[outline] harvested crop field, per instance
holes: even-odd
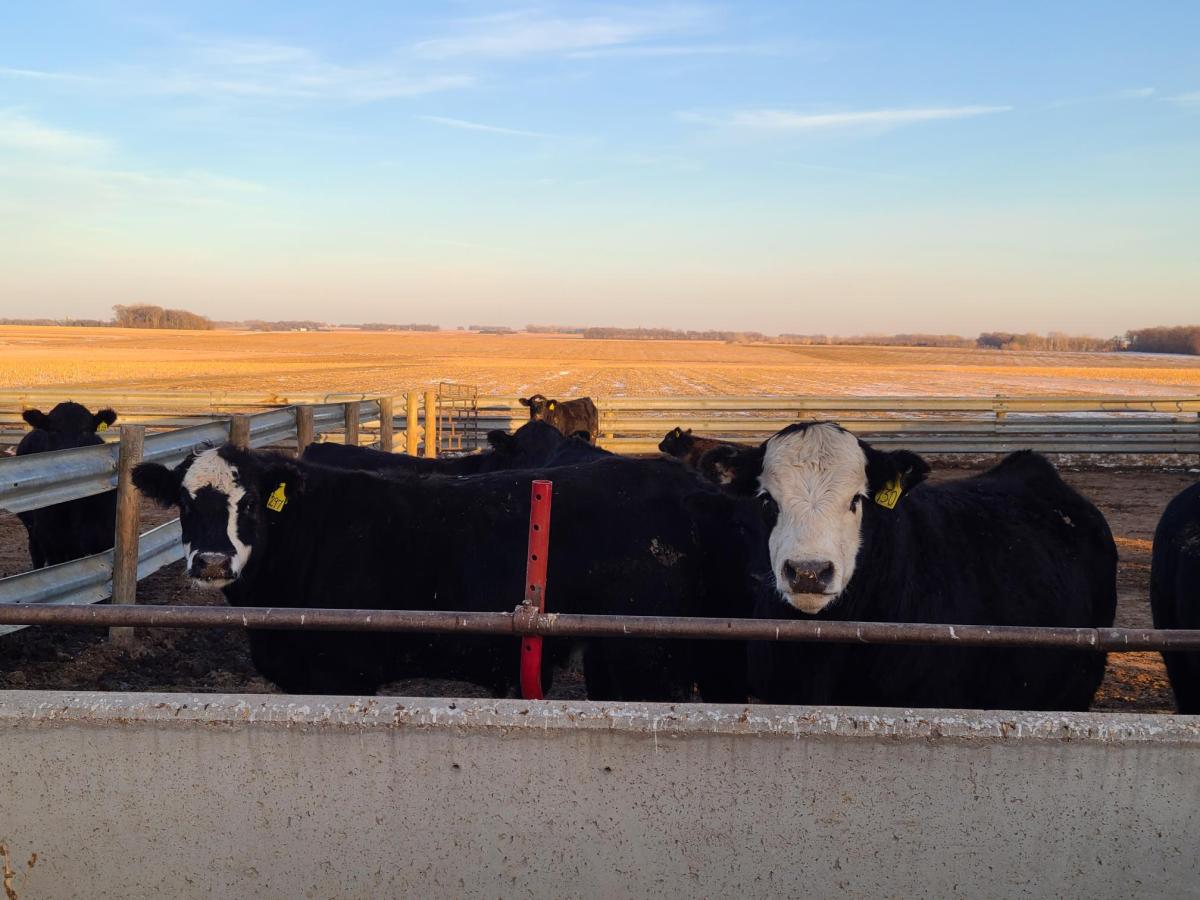
[[[231,692],[274,692],[274,686],[257,675],[249,660],[245,635],[238,631],[139,630],[135,648],[128,650],[111,646],[98,629],[58,629],[38,627],[2,637],[4,653],[0,655],[0,688]],[[1117,539],[1119,555],[1117,626],[1151,627],[1148,593],[1151,541],[1158,518],[1169,499],[1195,480],[1195,475],[1176,471],[1134,470],[1126,471],[1065,471],[1066,480],[1093,500],[1105,514]],[[1157,653],[1111,655],[1106,679],[1094,708],[1118,711],[1171,711],[1172,700],[1162,663]],[[151,604],[220,603],[220,595],[196,592],[186,586],[178,562],[139,584],[139,602]],[[0,578],[29,568],[24,532],[15,516],[0,515]],[[389,685],[384,692],[395,695],[481,696],[479,689],[467,684],[410,680]],[[582,679],[572,672],[557,677],[551,698],[582,698]],[[163,512],[148,505],[143,508],[144,523],[162,522]],[[936,471],[934,478],[957,478],[969,473],[961,470]],[[513,641],[513,665],[517,666],[517,641]]]
[[[1200,358],[1141,354],[968,350],[921,348],[731,344],[715,342],[592,340],[560,335],[388,332],[262,333],[227,331],[195,332],[137,331],[105,328],[0,327],[0,391],[21,387],[106,390],[320,393],[358,392],[395,394],[447,380],[477,385],[483,395],[511,396],[537,391],[564,396],[670,396],[794,394],[825,395],[911,395],[1078,394],[1171,395],[1200,393]]]

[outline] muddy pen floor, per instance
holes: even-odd
[[[0,689],[32,689],[215,692],[277,692],[277,687],[257,674],[249,658],[246,636],[242,630],[138,629],[134,646],[127,649],[110,645],[104,629],[32,627],[0,638]],[[1151,545],[1154,529],[1167,502],[1197,477],[1182,471],[1137,470],[1063,471],[1066,480],[1097,504],[1111,524],[1119,552],[1117,627],[1152,627],[1148,597]],[[1114,711],[1171,711],[1174,704],[1161,660],[1157,653],[1110,654],[1106,677],[1093,708]],[[192,590],[181,576],[182,563],[173,564],[139,583],[138,601],[142,604],[216,605],[223,601],[220,594]],[[15,516],[0,513],[0,577],[16,574],[31,567],[23,528]],[[410,696],[485,696],[479,687],[466,683],[410,679],[387,685],[381,693]],[[557,674],[549,698],[583,699],[582,677],[573,671]],[[147,504],[143,508],[143,529],[166,520],[163,512]],[[931,476],[937,480],[963,477],[967,470],[943,470]],[[513,662],[517,665],[517,641],[513,640]]]

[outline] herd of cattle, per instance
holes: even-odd
[[[231,605],[507,611],[523,594],[531,480],[554,482],[547,607],[551,612],[1088,627],[1112,626],[1116,607],[1116,548],[1105,518],[1036,452],[1016,452],[982,474],[937,484],[924,482],[930,466],[915,453],[874,448],[831,422],[792,424],[756,447],[706,439],[675,427],[660,444],[664,459],[618,457],[595,446],[597,415],[591,400],[557,401],[536,395],[524,401],[532,419],[512,433],[491,432],[488,449],[470,456],[433,460],[327,443],[307,446],[300,457],[228,446],[199,450],[173,469],[149,462],[136,467],[133,481],[146,497],[179,510],[188,576],[196,587],[221,589]],[[1086,710],[1104,674],[1104,654],[1074,650],[681,640],[556,638],[545,641],[548,673],[580,652],[588,697],[606,700],[689,700],[697,690],[706,701]],[[288,692],[373,693],[381,684],[409,677],[465,679],[504,697],[518,687],[517,642],[503,636],[250,631],[251,657],[261,673]],[[1200,483],[1176,496],[1162,517],[1154,539],[1151,602],[1158,628],[1200,628]],[[113,545],[112,493],[22,514],[35,567],[97,552]],[[32,409],[18,455],[97,444],[117,414],[63,402],[46,415]],[[1200,714],[1200,652],[1163,654],[1180,711]]]

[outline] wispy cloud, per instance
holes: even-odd
[[[17,109],[0,109],[0,146],[38,154],[47,154],[53,156],[85,156],[98,154],[110,149],[111,143],[103,138],[50,126],[26,116]]]
[[[744,55],[763,55],[777,52],[767,44],[646,44],[642,45],[618,46],[575,51],[566,55],[573,59],[634,58],[666,58],[704,56]]]
[[[558,136],[541,132],[497,126],[454,118],[430,115],[423,115],[418,117],[424,121],[451,128],[513,136],[547,139],[552,139]]]
[[[657,10],[621,9],[602,15],[571,17],[547,15],[540,11],[525,10],[463,20],[456,23],[455,34],[418,42],[414,49],[418,56],[430,59],[444,59],[468,57],[513,58],[542,55],[565,55],[613,49],[692,32],[710,16],[705,10],[687,6],[675,6]]]
[[[197,170],[176,171],[145,171],[64,160],[58,162],[29,158],[0,168],[0,208],[39,220],[102,211],[186,208],[218,208],[241,204],[265,191],[261,185],[243,179]]]
[[[1047,104],[1046,108],[1051,109],[1083,105],[1120,101],[1142,100],[1154,98],[1158,91],[1153,87],[1137,87],[1122,89],[1097,95],[1059,100]]]
[[[367,62],[335,63],[304,47],[264,40],[189,38],[166,59],[151,60],[84,74],[21,69],[0,68],[0,77],[33,79],[105,92],[135,95],[182,95],[213,99],[268,99],[367,102],[423,95],[466,87],[476,82],[472,74],[429,70],[429,63],[405,65],[396,57]]]
[[[86,83],[92,81],[90,77],[76,74],[0,66],[0,77],[48,82]]]
[[[1117,91],[1113,96],[1117,99],[1144,99],[1152,97],[1156,94],[1156,89],[1152,87],[1141,87],[1137,88],[1130,88]]]
[[[1168,98],[1172,103],[1189,109],[1194,108],[1200,109],[1200,91],[1196,91],[1177,95]]]
[[[1010,111],[1012,106],[984,105],[947,107],[889,108],[872,110],[819,113],[803,113],[790,110],[764,108],[740,110],[725,116],[710,116],[688,112],[678,113],[679,120],[753,133],[768,134],[791,134],[817,132],[857,130],[877,132],[919,123],[970,118]]]

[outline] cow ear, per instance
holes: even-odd
[[[675,427],[671,433],[671,436],[675,438],[679,438],[683,436],[683,431],[679,427]]]
[[[486,438],[488,443],[495,451],[502,451],[512,447],[515,442],[515,437],[504,430],[496,429],[488,432]]]
[[[735,494],[750,495],[757,489],[758,478],[761,473],[764,453],[762,447],[744,448],[722,445],[705,452],[700,458],[698,468],[705,479],[723,486]]]
[[[169,507],[178,505],[183,476],[183,468],[171,469],[157,463],[142,463],[134,467],[132,474],[133,483],[143,495],[164,507]]]
[[[22,417],[27,424],[36,429],[41,428],[47,428],[49,424],[49,416],[36,409],[29,409],[22,412]]]
[[[93,417],[92,426],[92,431],[105,430],[116,422],[118,417],[116,412],[109,408],[98,411]]]
[[[266,462],[263,466],[258,477],[260,492],[270,508],[273,500],[276,504],[304,493],[306,479],[302,469],[291,460],[280,457]]]
[[[518,398],[521,405],[527,407],[531,406],[531,402],[532,398]]]
[[[907,450],[900,450],[889,452],[880,451],[863,444],[867,459],[867,473],[868,489],[871,495],[897,484],[902,491],[906,491],[923,481],[930,470],[929,464],[919,455]]]

